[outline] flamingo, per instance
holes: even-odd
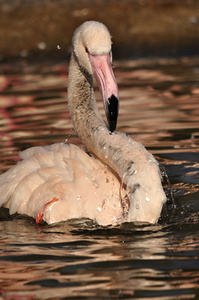
[[[0,175],[0,205],[9,209],[10,214],[18,213],[28,215],[36,219],[37,223],[44,221],[50,224],[74,218],[89,218],[96,221],[100,225],[119,224],[123,222],[145,222],[153,224],[158,221],[163,206],[166,201],[166,197],[161,182],[161,176],[158,161],[145,149],[143,145],[123,133],[115,132],[117,120],[119,103],[118,89],[111,65],[112,61],[111,43],[111,37],[107,28],[104,24],[94,21],[87,21],[75,30],[72,41],[72,51],[69,68],[68,91],[68,105],[74,128],[88,151],[82,149],[72,144],[58,143],[43,147],[39,146],[26,149],[19,154],[21,160],[12,168]],[[94,76],[98,84],[103,99],[108,125],[104,121],[98,110],[94,94],[93,83]]]

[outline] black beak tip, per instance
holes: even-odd
[[[115,131],[117,123],[117,121],[115,122],[109,122],[109,129],[111,133]]]
[[[112,132],[116,129],[118,113],[119,111],[119,100],[115,95],[111,95],[110,99],[109,97],[108,99],[106,113],[109,126],[109,130]]]

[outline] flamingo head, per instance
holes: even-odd
[[[106,116],[108,121],[109,129],[112,133],[116,127],[119,108],[119,100],[118,89],[114,74],[112,68],[112,64],[111,37],[109,32],[105,25],[101,23],[94,21],[88,21],[83,23],[80,27],[78,27],[74,33],[72,42],[73,46],[73,52],[80,66],[87,72],[95,77],[97,83],[102,95]]]

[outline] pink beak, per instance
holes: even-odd
[[[119,100],[118,89],[117,85],[111,65],[110,58],[110,54],[104,55],[98,55],[92,56],[94,55],[89,54],[89,57],[93,72],[94,75],[98,84],[98,86],[102,94],[102,95],[105,111],[109,126],[109,130],[112,132],[114,131],[116,127],[119,108]]]

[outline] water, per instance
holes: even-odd
[[[53,225],[36,225],[34,219],[15,215],[11,219],[5,210],[1,210],[0,219],[0,244],[0,299],[162,299],[199,299],[199,157],[199,58],[189,59],[164,59],[117,62],[115,72],[120,92],[120,112],[117,130],[125,132],[144,144],[164,166],[171,182],[176,203],[176,210],[166,207],[159,224],[152,226],[129,224],[124,224],[117,227],[100,227],[89,220],[74,220]],[[66,139],[71,143],[81,145],[80,141],[73,131],[66,103],[66,93],[67,65],[44,63],[32,66],[28,65],[23,66],[6,64],[1,66],[0,87],[0,123],[1,129],[0,152],[0,172],[6,170],[17,161],[17,153],[27,147],[62,142]],[[100,110],[103,114],[103,104],[98,100]],[[97,98],[100,99],[100,94],[96,90]]]

